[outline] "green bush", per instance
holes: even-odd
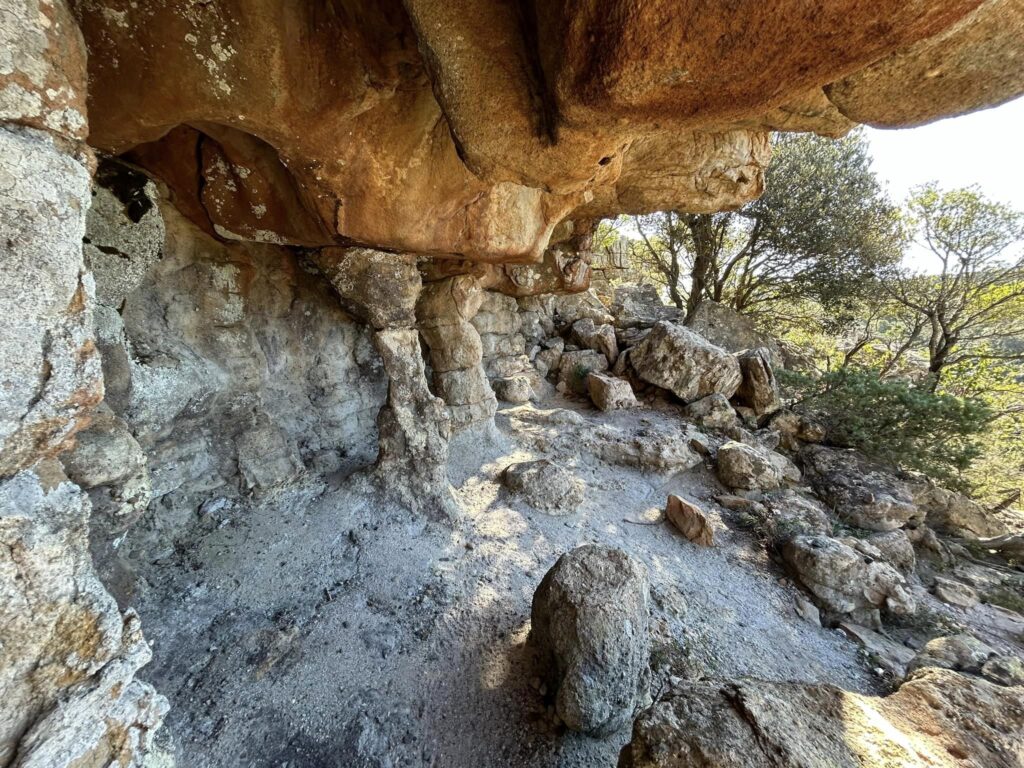
[[[829,443],[857,449],[872,458],[910,470],[919,471],[948,486],[965,491],[962,474],[981,453],[979,439],[992,417],[990,409],[981,401],[930,392],[927,387],[896,379],[883,379],[873,370],[843,369],[817,378],[791,372],[780,372],[781,383],[793,409],[811,415],[827,427]]]

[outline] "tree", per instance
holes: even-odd
[[[741,312],[763,311],[770,303],[808,297],[825,304],[839,304],[858,294],[871,279],[900,258],[904,241],[897,208],[889,202],[871,170],[867,144],[862,132],[854,132],[840,142],[806,134],[781,134],[776,137],[773,160],[768,171],[764,196],[734,212],[711,214],[662,213],[632,218],[640,237],[634,248],[634,257],[657,273],[676,306],[691,310],[704,298],[726,303]]]
[[[931,255],[936,272],[895,271],[882,285],[897,303],[917,317],[905,347],[910,348],[919,338],[926,349],[933,390],[937,388],[950,368],[980,361],[1024,361],[1024,252],[1020,249],[1024,236],[1024,213],[985,198],[976,187],[942,191],[933,183],[915,189],[908,203],[909,219],[920,243]]]

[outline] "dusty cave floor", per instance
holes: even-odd
[[[549,718],[527,645],[531,596],[543,575],[561,553],[588,542],[619,546],[647,563],[652,579],[656,665],[681,677],[757,676],[765,679],[828,682],[865,693],[882,690],[850,640],[800,620],[793,609],[795,590],[769,561],[760,542],[739,528],[719,529],[714,549],[697,548],[667,526],[624,523],[656,517],[670,491],[701,500],[718,491],[712,476],[702,466],[673,476],[605,465],[587,454],[567,460],[586,483],[586,500],[577,513],[561,518],[538,513],[507,497],[497,478],[506,465],[540,455],[519,435],[510,408],[498,414],[495,427],[463,433],[453,444],[450,474],[462,517],[453,525],[428,524],[383,501],[358,480],[299,484],[248,506],[212,504],[191,540],[137,564],[139,583],[134,600],[155,654],[143,675],[171,700],[171,710],[157,743],[174,751],[178,767],[438,766],[614,766],[629,729],[600,741],[565,732]],[[519,408],[576,408],[592,425],[645,418],[645,410],[605,415],[558,398],[557,402]]]

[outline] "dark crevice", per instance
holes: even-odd
[[[547,83],[540,56],[536,7],[535,0],[521,0],[516,4],[518,21],[525,57],[524,63],[527,76],[531,100],[537,120],[536,129],[538,136],[546,140],[551,145],[557,144],[559,116],[553,93]]]
[[[123,205],[126,214],[131,221],[137,224],[153,208],[153,202],[146,193],[145,188],[150,179],[145,174],[115,159],[105,157],[100,159],[95,178],[97,184],[111,191]]]

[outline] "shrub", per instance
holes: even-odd
[[[897,379],[881,379],[876,371],[846,368],[815,378],[791,372],[781,372],[780,380],[793,409],[812,415],[827,427],[829,443],[858,449],[867,456],[909,470],[918,471],[959,490],[965,490],[962,474],[981,453],[979,438],[992,417],[990,409],[981,401],[930,392],[926,384],[916,384]]]

